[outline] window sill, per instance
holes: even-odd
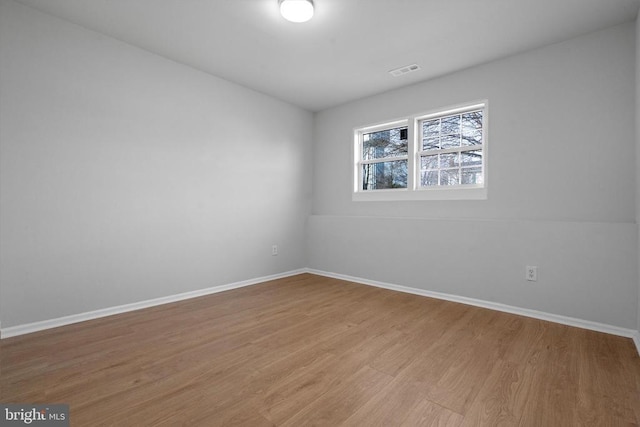
[[[362,202],[369,201],[411,201],[434,200],[483,200],[487,199],[487,191],[486,187],[478,187],[466,188],[458,187],[456,188],[435,188],[415,190],[401,189],[379,190],[374,190],[355,192],[352,193],[352,201]]]

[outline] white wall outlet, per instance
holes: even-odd
[[[277,256],[278,254],[278,245],[272,245],[272,256]]]
[[[537,281],[537,266],[526,266],[526,277],[525,277],[527,281]]]

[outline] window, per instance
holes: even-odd
[[[362,190],[368,190],[399,188],[407,188],[408,146],[408,130],[407,126],[386,129],[369,131],[362,134]]]
[[[354,184],[353,199],[358,201],[375,200],[473,199],[486,199],[486,167],[487,145],[486,131],[487,113],[486,102],[444,109],[437,112],[413,116],[393,122],[356,129],[354,139]]]

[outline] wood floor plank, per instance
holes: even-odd
[[[344,422],[344,426],[354,426],[383,427],[400,425],[413,409],[426,399],[424,391],[419,383],[413,382],[408,383],[398,378],[394,378],[391,382],[382,387],[374,397],[364,404],[348,418]]]
[[[287,426],[298,426],[306,424],[318,426],[335,426],[343,423],[359,408],[374,396],[379,389],[391,381],[392,377],[369,367],[365,366],[350,376],[340,385],[328,391],[292,417],[278,425]]]
[[[624,349],[622,345],[617,345],[615,338],[593,331],[579,331],[581,338],[578,342],[579,357],[582,363],[578,364],[578,404],[577,411],[580,422],[585,425],[605,425],[610,419],[615,419],[615,423],[631,425],[638,423],[632,406],[634,393],[636,385],[633,377],[625,375],[625,367],[622,361]]]
[[[292,417],[324,394],[348,381],[354,373],[366,367],[375,354],[402,338],[402,334],[397,331],[389,331],[383,334],[370,338],[348,351],[337,355],[319,350],[315,347],[283,358],[259,370],[254,376],[252,382],[261,397],[259,404],[262,413],[275,422],[283,422]]]
[[[578,329],[556,324],[549,324],[543,339],[545,343],[545,353],[542,357],[547,360],[543,364],[532,385],[531,396],[527,401],[520,420],[520,425],[580,425],[578,421],[578,414],[576,410],[578,401],[578,366],[580,362],[576,348],[577,344]]]
[[[442,374],[436,383],[429,388],[427,395],[428,399],[461,414],[465,414],[493,369],[497,361],[493,356],[493,349],[486,348],[484,344],[468,342],[465,345],[465,352],[461,347],[449,360]]]
[[[399,427],[459,427],[464,420],[462,415],[448,409],[426,399],[425,399],[413,408]]]
[[[279,379],[269,378],[259,392],[260,396],[255,399],[255,404],[263,416],[278,425],[291,418],[330,390],[341,385],[349,375],[340,375],[340,360],[335,356],[328,353],[320,353],[312,363],[293,364],[290,370]]]
[[[629,339],[460,304],[396,292],[309,274],[302,274],[257,285],[26,335],[0,341],[0,402],[70,403],[72,425],[164,426],[185,425],[230,426],[338,425],[363,426],[460,426],[509,426],[640,425],[640,357]]]
[[[514,426],[519,424],[525,403],[529,399],[536,397],[531,395],[532,381],[539,369],[539,363],[547,363],[534,356],[525,364],[518,364],[510,361],[500,360],[495,366],[473,403],[466,412],[462,426],[482,426],[486,425],[497,426]]]

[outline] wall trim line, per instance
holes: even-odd
[[[269,281],[288,277],[300,274],[305,273],[307,269],[299,269],[281,273],[255,278],[188,292],[131,303],[57,318],[14,326],[0,329],[0,339],[3,339],[36,332],[114,315],[190,299],[239,288],[250,286]]]

